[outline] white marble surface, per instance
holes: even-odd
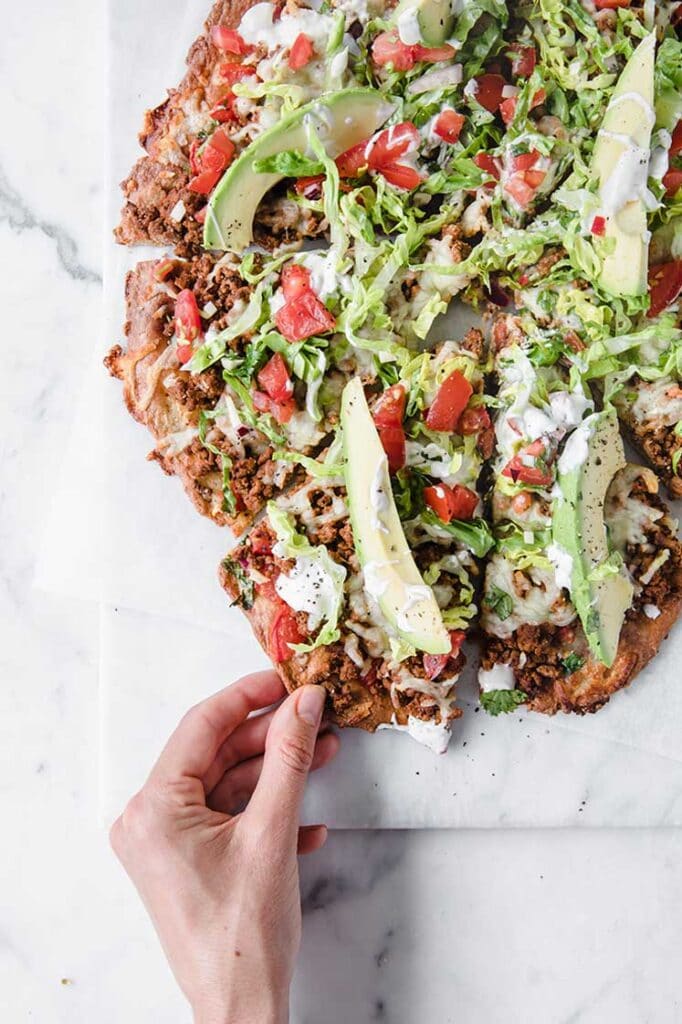
[[[0,82],[5,130],[0,143],[0,252],[4,355],[0,386],[0,781],[2,796],[2,855],[0,859],[0,990],[3,1022],[51,1024],[141,1024],[151,1019],[178,1024],[190,1018],[171,981],[143,912],[107,850],[106,837],[97,824],[97,707],[98,611],[92,605],[43,595],[32,588],[37,545],[84,367],[98,325],[101,209],[103,14],[96,0],[67,0],[63,5],[24,5],[5,10],[0,43]],[[682,832],[667,830],[571,830],[339,833],[303,868],[304,945],[292,1000],[294,1024],[412,1024],[420,1018],[439,1024],[612,1024],[671,1024],[682,1016],[678,982],[682,891]],[[682,784],[673,761],[628,752],[622,767],[622,800],[633,790],[671,809],[681,800]],[[528,800],[545,798],[552,783],[539,773]],[[592,785],[599,787],[604,761],[592,764]],[[569,776],[581,767],[568,756],[562,770]]]

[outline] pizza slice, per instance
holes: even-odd
[[[455,705],[455,685],[465,660],[461,648],[475,614],[480,559],[492,544],[489,531],[478,515],[482,504],[476,489],[489,422],[483,402],[483,368],[479,360],[481,335],[474,331],[464,344],[446,343],[435,353],[415,357],[399,382],[367,400],[355,380],[346,387],[342,412],[344,459],[340,460],[334,444],[302,487],[270,503],[263,518],[221,565],[221,582],[233,601],[244,609],[260,642],[277,667],[289,689],[311,682],[325,685],[336,722],[373,731],[381,726],[403,729],[439,751],[447,745],[450,723],[462,713]],[[347,396],[355,388],[354,405]]]
[[[189,260],[167,258],[141,263],[127,278],[126,349],[115,345],[105,362],[111,373],[122,381],[125,401],[130,413],[150,430],[156,444],[150,456],[169,474],[178,475],[198,511],[239,534],[270,499],[300,476],[300,461],[318,453],[338,418],[339,395],[349,374],[361,372],[371,380],[371,358],[361,367],[353,352],[339,344],[331,360],[329,332],[335,326],[332,311],[306,287],[310,274],[302,264],[265,272],[256,260],[250,284],[243,276],[239,262],[229,256],[219,260],[206,255]],[[286,309],[283,291],[304,287],[305,303],[282,327],[296,332],[296,340],[289,341],[276,330],[274,304]]]
[[[482,610],[483,650],[479,677],[482,705],[495,714],[523,704],[543,713],[596,711],[619,689],[628,684],[655,653],[682,610],[682,547],[677,538],[677,525],[657,495],[658,483],[651,470],[626,464],[614,411],[593,412],[591,400],[579,379],[571,385],[562,366],[535,366],[521,344],[510,344],[497,354],[496,367],[500,382],[492,508],[497,546],[487,565]]]
[[[163,103],[146,113],[139,140],[146,152],[122,184],[125,201],[115,238],[123,244],[181,245],[181,254],[201,249],[207,198],[229,165],[252,141],[279,122],[283,112],[290,113],[325,92],[339,91],[357,83],[347,58],[354,41],[345,29],[357,24],[358,12],[320,11],[293,0],[283,5],[249,0],[216,0],[202,33],[189,50],[185,78]],[[259,210],[256,226],[256,240],[269,247],[319,234],[322,219],[288,200],[282,190],[269,194]]]
[[[620,354],[620,374],[616,370],[615,381],[618,387],[612,399],[633,443],[648,459],[675,499],[682,496],[682,359],[682,218],[676,217],[664,224],[653,234],[650,250],[648,321],[651,338],[645,346],[634,346]],[[672,157],[682,165],[679,151]],[[682,170],[672,172],[682,181]],[[682,148],[682,130],[677,143]]]

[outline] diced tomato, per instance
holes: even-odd
[[[248,539],[251,552],[257,555],[269,555],[272,551],[272,543],[270,529],[264,525],[259,525],[254,528],[249,535]]]
[[[417,170],[409,165],[398,163],[383,166],[378,168],[378,172],[391,184],[406,191],[410,191],[418,187],[421,183],[423,179]]]
[[[381,33],[375,40],[372,46],[372,59],[374,64],[379,67],[391,64],[396,71],[407,71],[414,67],[415,63],[422,62],[435,63],[451,59],[456,53],[455,48],[448,44],[438,47],[425,47],[419,44],[404,44],[396,31]]]
[[[188,184],[189,190],[198,194],[205,195],[209,194],[221,176],[221,172],[210,170],[202,172],[191,179]]]
[[[304,33],[299,33],[291,47],[288,59],[288,65],[291,70],[299,70],[308,64],[314,55],[314,50],[313,43],[310,37]]]
[[[517,100],[517,96],[512,96],[502,101],[499,107],[500,114],[505,125],[509,125],[513,120],[516,112]]]
[[[667,171],[662,180],[663,185],[666,191],[665,193],[668,198],[673,198],[682,187],[682,170],[671,169]]]
[[[604,235],[606,230],[606,219],[602,216],[594,216],[590,229],[592,234],[600,237]]]
[[[423,654],[423,665],[428,679],[435,680],[442,672],[445,668],[450,658],[450,654],[437,655]]]
[[[419,132],[411,122],[404,122],[382,131],[370,139],[359,143],[349,149],[335,159],[341,178],[357,178],[369,168],[382,174],[390,183],[407,190],[415,189],[422,181],[421,175],[413,167],[399,162],[400,157],[416,150],[421,140]]]
[[[407,396],[404,386],[400,384],[394,384],[382,394],[373,410],[373,418],[377,427],[392,427],[401,425],[404,417]]]
[[[456,427],[456,432],[465,436],[478,434],[482,430],[488,429],[491,425],[491,420],[487,411],[483,406],[466,408],[460,417]]]
[[[473,392],[472,386],[463,374],[456,369],[446,379],[439,388],[426,416],[426,423],[429,428],[438,431],[444,431],[453,432]]]
[[[529,78],[532,73],[536,65],[537,59],[537,54],[534,46],[526,45],[519,43],[514,43],[509,46],[509,50],[514,53],[511,59],[512,73],[515,77]]]
[[[184,289],[178,294],[175,304],[175,332],[185,342],[192,343],[203,335],[202,321],[194,293],[188,289]]]
[[[381,33],[377,36],[372,45],[372,61],[376,66],[381,67],[391,64],[396,71],[407,71],[413,67],[416,61],[412,46],[403,43],[399,38],[398,34],[395,32]]]
[[[464,631],[460,630],[454,630],[450,632],[451,648],[450,654],[436,655],[425,654],[423,657],[423,665],[429,679],[436,679],[446,667],[449,660],[458,656],[466,635]]]
[[[514,200],[521,208],[525,209],[532,201],[535,195],[536,189],[527,183],[522,175],[514,175],[505,182],[504,189]]]
[[[291,658],[293,654],[290,645],[301,643],[303,638],[292,610],[281,601],[281,607],[278,608],[270,629],[269,646],[270,655],[275,663],[279,664]]]
[[[403,122],[381,131],[367,144],[367,159],[370,169],[382,169],[386,166],[395,164],[401,157],[416,150],[421,140],[420,132],[412,122]]]
[[[625,8],[629,6],[630,0],[594,0],[595,6],[598,10],[607,9]]]
[[[457,484],[452,488],[442,483],[435,485],[429,486],[424,489],[424,499],[426,503],[438,515],[440,519],[447,523],[454,519],[463,520],[468,520],[472,518],[478,504],[478,497],[475,492],[461,485]]]
[[[190,159],[194,166],[200,166],[200,171],[190,181],[188,186],[191,191],[201,194],[208,194],[212,189],[232,161],[235,151],[235,145],[229,138],[223,129],[218,129],[213,135],[201,152],[190,153]]]
[[[445,522],[449,522],[452,517],[450,506],[450,488],[444,485],[434,485],[425,487],[423,494],[425,503]]]
[[[377,426],[380,439],[388,460],[389,469],[391,473],[395,473],[404,466],[406,458],[406,449],[405,432],[401,425],[395,426]]]
[[[293,387],[286,362],[280,353],[276,352],[257,374],[258,383],[271,399],[277,402],[285,402],[292,398]]]
[[[238,120],[233,105],[233,97],[226,97],[223,101],[223,105],[215,107],[210,111],[212,119],[222,124],[232,122]]]
[[[524,172],[530,170],[536,163],[540,155],[537,150],[531,150],[530,152],[518,154],[511,157],[510,164],[510,168],[512,172]]]
[[[288,423],[297,410],[297,404],[293,397],[281,402],[272,401],[270,411],[277,423],[282,424]]]
[[[271,414],[276,421],[280,424],[284,424],[290,421],[297,408],[295,399],[291,397],[283,401],[276,401],[272,399],[266,394],[257,390],[252,393],[252,400],[254,407],[258,412]]]
[[[498,181],[500,180],[501,172],[498,162],[489,153],[477,153],[473,159],[475,165]],[[494,187],[493,183],[489,183],[489,187]]]
[[[211,39],[215,46],[222,51],[231,53],[240,56],[245,54],[251,49],[238,32],[221,25],[215,25],[211,31]]]
[[[524,180],[531,188],[536,189],[540,187],[546,176],[546,171],[532,169],[523,173]]]
[[[205,206],[195,213],[194,218],[196,222],[203,225],[205,223],[208,207],[209,206]]]
[[[426,62],[431,63],[442,62],[450,59],[455,56],[456,51],[454,47],[448,44],[436,48],[424,47],[419,44],[412,45],[412,52],[416,62]]]
[[[325,178],[324,174],[315,175],[299,178],[294,184],[294,188],[297,193],[304,196],[309,199],[316,199],[320,197],[322,193],[322,184]]]
[[[182,365],[186,364],[192,358],[193,352],[193,348],[191,344],[183,344],[176,347],[176,355],[178,360]]]
[[[224,129],[218,128],[210,138],[207,145],[207,150],[216,150],[224,157],[226,161],[223,165],[223,169],[231,164],[235,151],[235,143],[229,138]],[[206,163],[202,160],[202,166]]]
[[[478,496],[474,491],[462,485],[456,484],[452,489],[452,496],[450,502],[450,506],[452,514],[451,518],[457,520],[470,520],[473,516],[479,501]]]
[[[457,142],[461,133],[462,128],[465,122],[465,117],[461,114],[450,108],[446,108],[439,114],[434,123],[433,128],[434,133],[440,138],[449,143],[453,144]]]
[[[670,157],[676,156],[682,152],[682,120],[680,120],[676,126],[672,134],[672,140],[669,152]]]
[[[649,283],[650,305],[647,316],[651,318],[657,316],[671,305],[678,298],[682,291],[682,259],[651,267],[649,271]]]
[[[521,482],[533,486],[547,486],[553,482],[553,473],[544,461],[546,450],[543,440],[539,439],[530,444],[511,459],[502,471],[502,475],[516,482]],[[532,459],[534,464],[528,464]]]
[[[266,413],[271,411],[271,398],[263,392],[256,390],[251,395],[254,408],[259,412]]]
[[[511,96],[506,99],[500,104],[499,111],[505,125],[509,125],[513,120],[516,114],[517,96]],[[543,103],[547,97],[544,88],[536,92],[532,99],[530,106],[531,110]]]
[[[450,630],[451,650],[451,656],[456,657],[459,653],[462,645],[466,638],[466,633],[462,630]]]
[[[477,84],[475,94],[475,98],[479,104],[492,113],[495,113],[499,108],[502,101],[504,88],[507,84],[502,76],[503,75],[486,73],[475,78]]]
[[[300,341],[318,334],[324,334],[333,330],[337,324],[335,318],[312,291],[305,291],[297,297],[288,301],[275,313],[275,323],[281,334],[290,342]]]
[[[219,149],[207,144],[202,151],[199,157],[201,164],[202,173],[212,173],[221,174],[227,164],[227,158]]]
[[[365,140],[353,146],[338,156],[335,161],[339,174],[343,178],[353,178],[358,177],[368,168],[368,160],[366,152],[369,140]]]
[[[284,266],[281,273],[281,285],[284,296],[287,301],[295,299],[310,289],[310,272],[303,264],[291,263]]]
[[[245,65],[235,61],[225,63],[220,66],[219,71],[221,78],[231,85],[243,78],[257,74],[255,66],[249,65]]]
[[[524,449],[524,453],[533,457],[540,457],[545,455],[546,451],[545,443],[541,437],[532,442]]]

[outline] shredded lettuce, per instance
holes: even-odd
[[[222,408],[218,407],[211,411],[201,410],[199,414],[198,431],[200,442],[204,447],[218,458],[221,468],[221,483],[223,498],[223,510],[232,515],[236,513],[236,499],[231,487],[231,477],[232,461],[228,454],[211,442],[208,438],[208,433],[211,423],[222,414]]]
[[[427,508],[422,511],[420,518],[424,525],[442,536],[448,535],[470,549],[476,557],[483,558],[494,546],[495,542],[488,523],[482,519],[475,519],[468,521],[456,520],[446,523],[432,510]]]

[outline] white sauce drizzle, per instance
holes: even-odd
[[[547,548],[547,556],[555,568],[557,585],[571,592],[571,586],[573,567],[573,560],[570,554],[560,545],[553,542]]]
[[[500,663],[495,665],[490,669],[480,669],[478,675],[478,682],[480,687],[483,692],[488,692],[498,690],[511,690],[515,689],[516,683],[514,672],[512,667],[508,664]]]
[[[325,619],[331,617],[337,606],[337,588],[332,577],[319,560],[305,556],[297,557],[294,567],[289,575],[283,573],[275,580],[275,590],[288,606],[294,610],[309,613],[309,629],[314,630]]]

